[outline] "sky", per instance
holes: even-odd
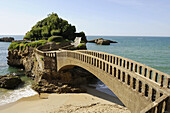
[[[25,33],[31,29],[31,27],[44,18],[49,14],[53,12],[58,14],[62,18],[66,20],[71,24],[76,26],[77,32],[84,31],[88,35],[93,35],[116,36],[170,36],[170,0],[0,0],[0,35],[25,35]]]

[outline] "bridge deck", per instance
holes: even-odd
[[[97,70],[105,72],[107,76],[111,76],[110,80],[111,79],[119,81],[122,85],[127,87],[138,94],[139,98],[141,95],[145,101],[151,103],[146,106],[144,106],[143,110],[139,110],[142,112],[163,112],[170,107],[167,105],[169,104],[169,100],[168,100],[170,93],[169,86],[170,88],[170,75],[167,74],[142,64],[129,59],[114,55],[102,52],[92,51],[88,50],[72,51],[66,51],[68,50],[60,51],[56,51],[44,52],[37,50],[36,51],[37,53],[44,56],[45,57],[53,57],[57,59],[55,60],[58,60],[57,64],[57,68],[62,68],[59,66],[62,61],[62,66],[68,64],[73,61],[77,62],[81,62],[86,66],[95,67]],[[133,108],[130,108],[133,113]],[[127,105],[125,104],[128,108],[128,103]]]

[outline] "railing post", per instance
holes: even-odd
[[[121,69],[120,71],[120,79],[121,83],[123,79],[123,75]]]
[[[139,92],[139,81],[140,80],[136,79],[136,91]]]
[[[166,112],[165,111],[165,109],[166,101],[164,100],[162,104],[163,104],[162,107],[162,113]]]
[[[143,96],[145,96],[145,84],[146,83],[142,82],[142,85],[141,90],[143,91],[141,91]]]
[[[130,88],[134,89],[133,88],[133,78],[134,77],[130,76]]]
[[[170,77],[169,79],[166,75],[164,79],[165,81],[165,87],[168,88],[169,88],[169,83]]]
[[[149,89],[148,94],[148,99],[152,101],[152,87],[150,85],[149,87],[148,91]]]
[[[108,63],[108,72],[110,75],[110,65]]]

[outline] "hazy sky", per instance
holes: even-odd
[[[0,35],[19,34],[24,35],[27,31],[31,29],[32,26],[36,24],[36,22],[46,17],[50,13],[54,12],[64,19],[68,20],[71,24],[75,25],[78,31],[85,31],[86,35],[118,35],[122,36],[126,35],[130,36],[134,35],[141,36],[170,36],[170,0],[0,0]]]

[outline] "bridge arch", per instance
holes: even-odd
[[[133,113],[144,112],[161,112],[165,111],[166,107],[164,107],[168,104],[167,101],[169,97],[169,75],[139,63],[119,56],[113,55],[107,53],[92,51],[84,50],[86,51],[69,51],[66,50],[62,51],[57,51],[40,53],[43,54],[45,58],[46,57],[52,57],[56,59],[56,65],[57,63],[56,69],[57,71],[61,69],[63,67],[69,65],[75,65],[83,68],[87,70],[97,77],[98,78],[106,85],[107,85],[110,90],[114,92],[117,96],[123,103],[126,107],[130,109]]]

